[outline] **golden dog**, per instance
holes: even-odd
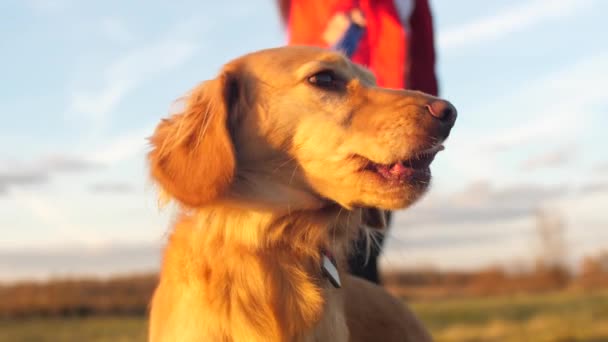
[[[347,275],[344,269],[344,261],[352,241],[366,222],[380,224],[382,211],[407,207],[424,193],[430,182],[429,165],[449,134],[456,117],[455,108],[447,102],[419,92],[378,88],[372,75],[340,54],[312,47],[288,47],[260,51],[237,59],[227,64],[216,78],[202,83],[189,94],[183,110],[160,123],[151,139],[152,148],[149,159],[152,176],[164,192],[180,204],[181,211],[165,250],[160,280],[152,302],[149,335],[151,341],[428,341],[431,337],[404,304],[379,287]]]

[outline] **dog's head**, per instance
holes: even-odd
[[[372,75],[340,54],[311,47],[287,47],[262,51],[245,56],[227,64],[215,79],[201,83],[187,98],[184,110],[160,123],[151,139],[153,148],[149,155],[152,175],[165,191],[184,205],[197,208],[215,202],[265,206],[290,210],[319,208],[332,201],[348,209],[359,206],[385,209],[403,208],[414,202],[427,189],[430,179],[429,165],[449,134],[456,117],[455,108],[447,102],[419,92],[378,88]]]

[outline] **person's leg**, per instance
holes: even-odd
[[[375,242],[371,243],[371,247],[369,251],[369,256],[366,263],[367,244],[369,243],[366,237],[362,235],[355,243],[354,250],[348,261],[351,274],[360,277],[377,284],[381,284],[377,261],[382,249],[384,240],[384,234],[378,234]],[[390,225],[392,213],[387,211],[386,216],[387,230]]]

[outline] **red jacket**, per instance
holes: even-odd
[[[435,95],[438,93],[435,71],[435,55],[432,18],[427,0],[289,0],[283,10],[288,28],[290,45],[308,45],[328,47],[321,36],[330,20],[336,13],[348,11],[358,5],[366,18],[366,31],[352,59],[356,62],[368,67],[374,72],[380,86],[392,88],[405,88],[419,90]],[[405,3],[411,2],[411,14],[398,9],[396,2]]]

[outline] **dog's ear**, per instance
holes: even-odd
[[[236,166],[235,153],[229,127],[230,115],[239,94],[236,72],[224,71],[215,79],[204,82],[195,88],[186,99],[185,108],[180,112],[160,122],[150,140],[152,149],[148,156],[152,176],[168,194],[183,204],[192,207],[198,207],[220,196],[227,191],[233,180]]]
[[[362,224],[369,228],[381,230],[387,228],[388,224],[388,216],[391,213],[377,208],[364,208],[362,214]]]

